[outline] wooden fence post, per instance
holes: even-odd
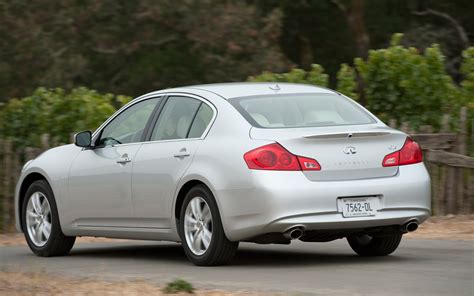
[[[465,182],[464,177],[464,168],[456,168],[456,187],[457,205],[458,213],[468,213],[470,207],[468,205],[470,202],[467,195],[465,196],[464,186]],[[462,155],[467,155],[467,148],[466,144],[467,140],[467,107],[462,107],[460,111],[459,124],[459,132],[457,142],[457,150],[456,152]]]
[[[4,196],[4,187],[3,182],[5,173],[4,162],[4,140],[0,138],[0,205],[1,211],[2,209],[1,215],[3,215],[3,207],[4,203],[3,204]],[[3,232],[3,216],[2,216],[0,220],[0,225]]]
[[[397,126],[397,120],[395,119],[390,119],[388,125],[393,128],[396,128]]]
[[[41,137],[41,147],[43,150],[47,150],[50,146],[50,135],[48,134],[42,134]]]
[[[9,209],[8,207],[10,221],[7,226],[7,231],[10,232],[14,230],[14,225],[15,213],[14,204],[15,188],[20,176],[22,167],[21,158],[22,151],[12,151],[12,157],[11,174],[9,198]]]
[[[408,134],[410,134],[410,129],[409,122],[402,122],[399,129]]]
[[[10,201],[11,191],[10,193],[11,187],[12,159],[12,142],[9,140],[5,140],[3,144],[3,173],[4,171],[3,179],[3,202],[2,206],[3,214],[2,212],[3,218],[3,232],[6,233],[10,226],[11,217],[10,214],[10,207],[11,199]]]
[[[432,206],[433,214],[436,215],[440,215],[442,211],[441,199],[438,184],[439,184],[440,174],[440,166],[435,163],[430,162],[426,162],[431,166],[430,175],[432,184],[431,188],[432,190],[431,195],[432,193]]]
[[[446,215],[447,211],[447,189],[446,187],[448,179],[448,168],[444,165],[440,165],[439,170],[439,174],[438,185],[436,189],[437,193],[437,201],[435,201],[438,205],[440,210],[438,215]],[[449,114],[444,114],[442,118],[440,133],[448,133],[450,129],[449,126],[449,121],[450,117]]]

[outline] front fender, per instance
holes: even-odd
[[[27,169],[23,170],[16,185],[15,192],[14,202],[15,218],[15,227],[18,232],[22,232],[21,219],[21,212],[22,206],[23,196],[21,196],[21,191],[23,183],[29,179],[34,175],[39,175],[49,183],[52,189],[54,195],[56,196],[57,189],[51,180],[48,174],[42,169],[38,167],[31,165],[32,160],[30,163],[25,164],[25,168],[28,165]],[[59,201],[56,201],[58,209],[60,208]]]
[[[69,170],[73,160],[75,159],[81,150],[81,148],[71,145],[65,145],[48,150],[33,160],[26,163],[23,168],[15,189],[15,197],[14,201],[15,209],[15,225],[17,230],[21,232],[21,217],[22,187],[25,181],[28,182],[33,174],[39,174],[48,182],[53,192],[58,210],[59,220],[62,221],[62,209],[65,203],[63,202],[68,195],[68,186]],[[60,224],[62,228],[64,225]]]

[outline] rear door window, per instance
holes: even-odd
[[[156,123],[150,140],[153,141],[183,139],[187,138],[187,137],[196,114],[201,104],[200,100],[187,97],[169,97]]]

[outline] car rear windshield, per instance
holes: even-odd
[[[344,125],[352,125],[367,124],[375,122],[374,120],[367,112],[351,101],[337,94],[298,94],[286,95],[269,95],[250,97],[235,98],[228,101],[254,126],[262,128],[286,128],[309,127]]]

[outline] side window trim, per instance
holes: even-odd
[[[169,96],[168,95],[164,95],[158,104],[150,117],[149,121],[147,123],[146,128],[142,136],[142,142],[147,142],[149,141],[151,137],[157,121],[169,98]]]
[[[155,99],[159,99],[158,103],[157,103],[148,119],[146,124],[142,135],[139,142],[131,143],[117,144],[112,146],[127,145],[141,143],[146,141],[146,136],[151,125],[151,122],[155,115],[164,104],[162,104],[167,98],[166,96],[162,96],[158,95],[159,96],[153,96],[147,97],[134,103],[129,105],[107,121],[106,124],[100,127],[100,131],[95,135],[93,140],[94,148],[102,148],[107,147],[102,145],[97,145],[101,138],[103,132],[105,128],[119,116],[126,111],[137,104],[150,100]]]
[[[201,139],[205,138],[210,129],[214,122],[217,116],[217,110],[213,104],[202,98],[198,96],[194,95],[190,95],[186,93],[169,93],[162,96],[163,102],[160,107],[158,111],[152,121],[144,142],[159,142],[176,141],[180,141]],[[156,123],[161,115],[162,111],[164,108],[167,102],[170,97],[183,97],[191,99],[199,100],[200,104],[195,113],[186,135],[186,138],[182,139],[161,140],[157,140],[153,141],[151,139],[153,131],[156,127]],[[212,110],[213,114],[212,118],[202,135],[198,138],[188,138],[191,129],[198,112],[202,104],[206,104]]]
[[[185,139],[188,139],[189,138],[189,134],[199,111],[203,103],[202,100],[197,108],[195,113],[191,121],[187,131]]]

